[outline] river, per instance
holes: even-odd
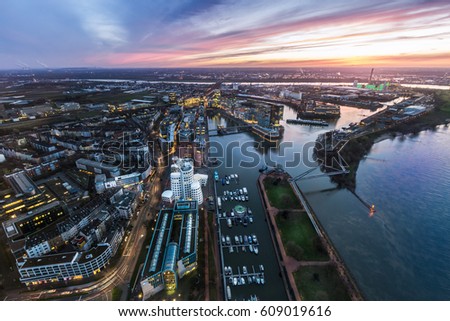
[[[375,204],[377,210],[374,216],[370,217],[366,206],[350,191],[338,188],[328,177],[301,180],[297,182],[366,298],[370,300],[450,300],[450,294],[450,193],[450,169],[447,164],[450,157],[450,149],[442,147],[450,145],[449,129],[443,126],[434,131],[425,131],[415,136],[406,136],[389,139],[376,143],[358,168],[356,182],[356,194],[370,204]],[[210,138],[224,146],[233,142],[250,143],[250,147],[244,146],[244,151],[236,148],[226,154],[226,159],[233,159],[232,168],[220,167],[228,173],[239,173],[255,196],[258,169],[265,163],[269,165],[280,164],[293,177],[316,165],[311,156],[313,143],[318,134],[359,120],[373,113],[367,110],[342,106],[340,119],[326,128],[284,124],[285,131],[281,146],[277,148],[266,148],[265,144],[252,143],[257,137],[246,133]],[[266,267],[272,264],[275,275],[277,267],[275,253],[264,258]],[[222,117],[209,118],[209,127],[228,124]],[[283,119],[295,118],[295,112],[286,105]],[[283,299],[275,292],[262,299]],[[258,226],[269,242],[267,226]],[[253,200],[252,208],[260,209],[260,198]],[[252,162],[253,168],[242,168],[248,164]],[[248,163],[239,164],[240,160]],[[314,174],[321,173],[317,169]]]

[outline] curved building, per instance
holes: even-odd
[[[182,198],[184,199],[188,199],[192,197],[190,188],[193,181],[194,172],[194,168],[192,162],[188,161],[182,161],[182,163],[180,167],[180,171],[182,180]]]
[[[191,185],[191,198],[196,201],[197,201],[199,205],[203,203],[203,195],[201,185],[199,181],[198,180],[194,180]]]
[[[194,168],[193,163],[191,159],[176,159],[176,163],[171,166],[171,170],[172,172],[170,176],[171,182],[171,189],[174,193],[174,197],[176,200],[181,199],[185,200],[192,199],[192,195],[191,186],[194,180]]]
[[[174,195],[173,195],[175,199],[178,199],[182,197],[182,190],[181,177],[181,173],[179,172],[173,172],[170,174],[171,190],[172,190]]]

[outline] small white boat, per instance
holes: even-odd
[[[228,300],[231,300],[232,296],[231,294],[231,290],[230,286],[227,286],[227,296]]]
[[[233,280],[233,284],[235,287],[238,283],[237,277],[234,277]]]
[[[253,248],[254,253],[257,254],[259,253],[259,249],[258,246],[255,245]]]
[[[247,274],[247,267],[245,266],[243,266],[243,270],[242,268],[243,272],[243,274]]]

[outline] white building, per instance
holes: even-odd
[[[69,102],[67,103],[63,103],[65,104],[61,105],[61,109],[62,111],[66,111],[79,110],[80,108],[80,104],[75,102]]]
[[[44,241],[39,243],[38,243],[26,248],[26,252],[29,258],[30,257],[31,258],[41,256],[51,252],[50,243],[49,245],[48,241]]]
[[[192,159],[182,159],[174,158],[175,163],[171,167],[172,172],[170,176],[171,182],[171,190],[173,193],[173,199],[176,200],[180,199],[189,200],[189,199],[196,200],[198,204],[202,204],[203,200],[203,195],[201,187],[207,185],[208,175],[202,174],[194,174],[194,167]]]
[[[280,92],[279,97],[282,98],[288,99],[290,98],[298,100],[302,100],[302,93],[300,92],[292,92],[288,90],[284,90]]]
[[[194,167],[192,161],[184,161],[180,167],[182,186],[183,197],[184,199],[188,199],[192,197],[191,192],[191,184],[193,183]]]
[[[203,195],[201,186],[199,181],[195,179],[191,185],[191,198],[196,201],[197,201],[200,206],[203,202]]]
[[[208,178],[208,175],[204,174],[197,174],[199,173],[193,175],[195,176],[193,177],[194,181],[196,180],[200,182],[201,186],[206,186]]]
[[[192,160],[184,159],[176,160],[176,164],[172,165],[171,181],[171,189],[174,193],[175,199],[191,199],[191,185],[193,181],[194,172],[194,168]]]
[[[96,274],[108,264],[111,257],[115,255],[124,235],[124,228],[119,228],[112,232],[105,242],[100,243],[94,248],[86,252],[71,252],[56,254],[43,255],[35,257],[23,258],[19,258],[16,262],[20,276],[20,281],[26,285],[44,282],[61,281],[66,281],[74,279],[87,278]]]
[[[173,195],[175,199],[178,199],[182,197],[182,192],[181,177],[181,173],[179,172],[172,172],[170,176],[171,185],[171,189],[174,195]]]
[[[162,198],[163,202],[170,203],[172,203],[175,199],[175,198],[174,194],[172,190],[167,190],[162,193]]]

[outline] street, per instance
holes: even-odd
[[[80,300],[112,300],[112,292],[115,287],[121,288],[123,292],[121,298],[123,300],[127,298],[131,286],[130,283],[134,269],[137,263],[142,246],[147,234],[146,224],[153,219],[155,212],[160,201],[160,197],[163,187],[160,178],[164,175],[165,167],[158,167],[151,183],[145,185],[144,192],[150,195],[147,201],[139,206],[131,223],[133,226],[129,236],[123,247],[123,253],[114,266],[107,266],[103,272],[103,276],[100,280],[84,284],[64,287],[56,289],[44,290],[38,290],[23,292],[23,288],[8,292],[5,300],[12,301],[35,300],[64,299],[65,296],[69,300],[73,299]]]

